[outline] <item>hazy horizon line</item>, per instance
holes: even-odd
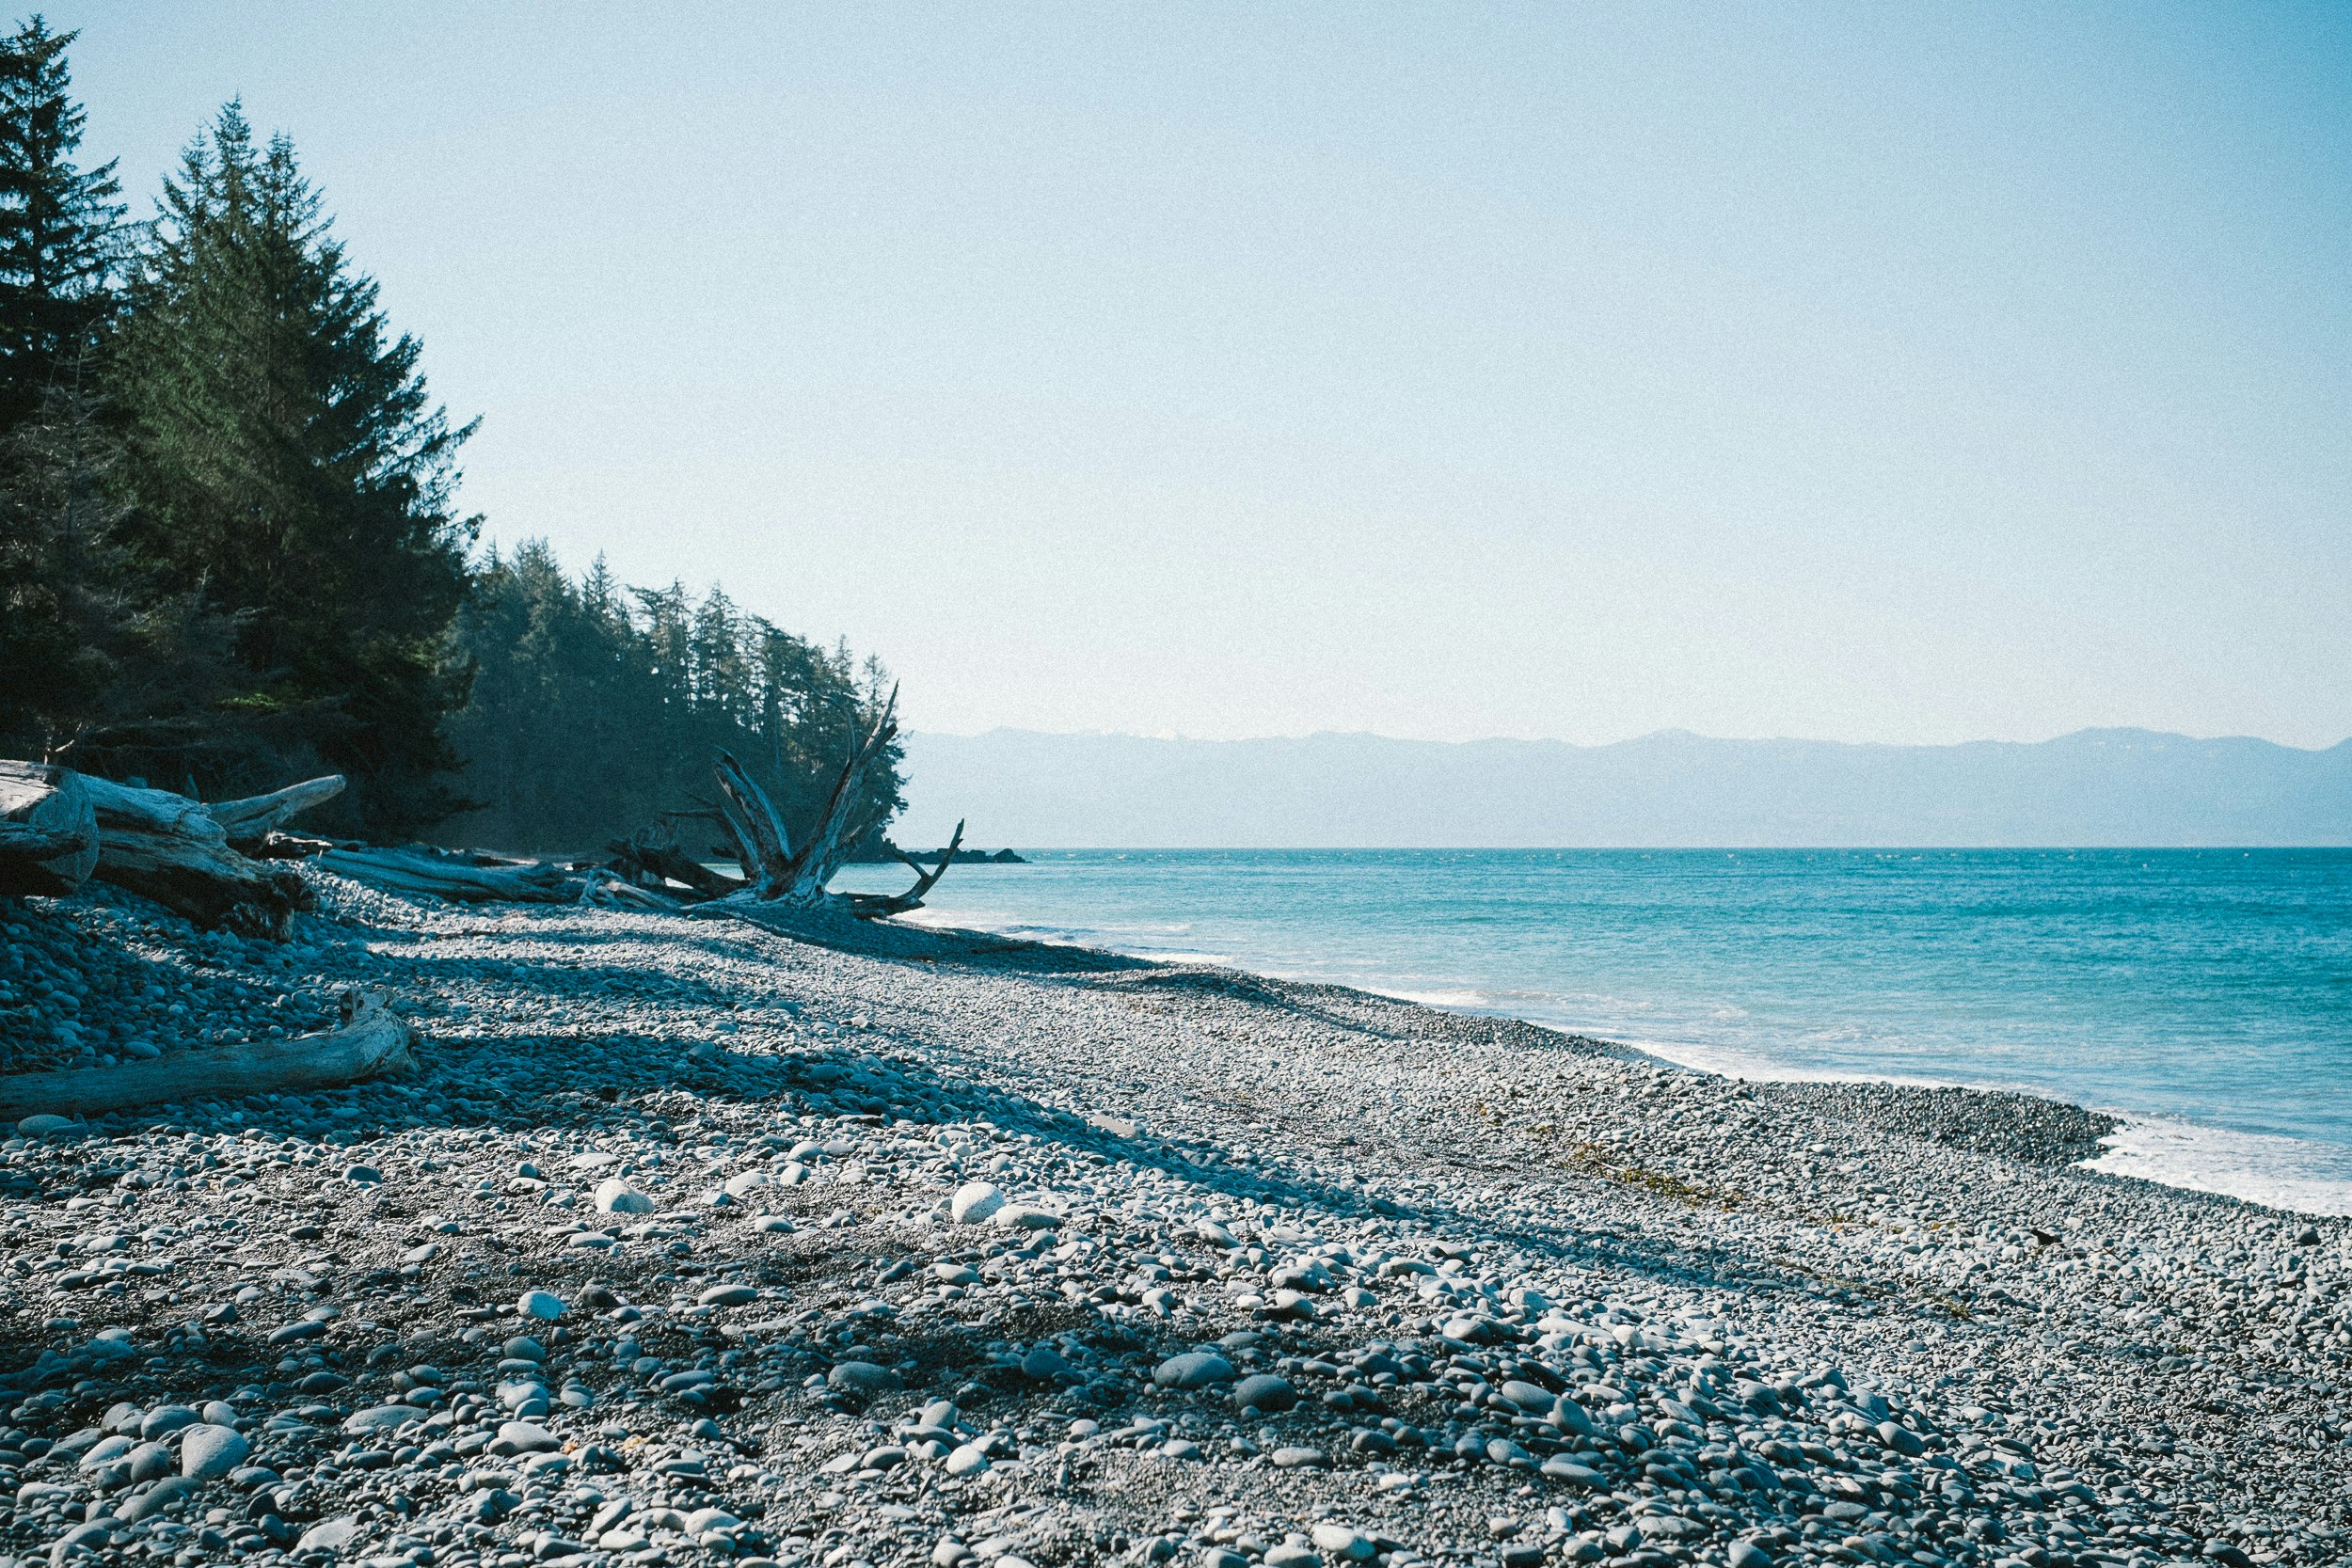
[[[1989,737],[1954,741],[1851,740],[1787,735],[1755,736],[1713,736],[1673,725],[1605,741],[1581,741],[1553,736],[1488,736],[1457,740],[1391,735],[1373,730],[1315,730],[1304,734],[1216,736],[1113,730],[1047,730],[1002,723],[982,730],[909,729],[908,735],[975,740],[1006,735],[1074,739],[1115,739],[1213,745],[1244,745],[1323,739],[1368,739],[1406,745],[1461,747],[1503,744],[1600,750],[1661,739],[1690,739],[1734,745],[1788,744],[1889,750],[1952,750],[1986,746],[2040,747],[2092,736],[2135,736],[2196,744],[2249,742],[2314,756],[2352,745],[2352,736],[2327,745],[2306,746],[2249,734],[2196,736],[2133,725],[2087,725],[2032,741]]]

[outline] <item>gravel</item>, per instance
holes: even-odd
[[[424,1035],[419,1076],[355,1088],[26,1122],[0,1147],[0,1558],[518,1568],[541,1562],[1039,1568],[1102,1562],[1541,1564],[2342,1562],[2352,1558],[2345,1225],[2076,1169],[2108,1124],[2069,1105],[1952,1089],[1728,1083],[1602,1042],[1327,988],[910,928],[803,931],[571,908],[471,910],[398,900],[320,876],[321,907],[282,947],[205,936],[121,895],[0,906],[0,1053],[17,1072],[324,1026],[344,987],[382,989]]]

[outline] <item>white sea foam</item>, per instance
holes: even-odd
[[[1425,990],[1386,988],[1367,985],[1362,989],[1374,994],[1436,1007],[1483,1010],[1491,1007],[1494,1000],[1484,992],[1475,990],[1462,989]]]
[[[2102,1142],[2105,1152],[2085,1164],[2089,1168],[2188,1189],[2217,1193],[2291,1211],[2325,1215],[2352,1215],[2352,1154],[2305,1140],[2215,1128],[2168,1118],[2135,1117]]]
[[[1645,1053],[1677,1065],[1740,1081],[1765,1083],[1883,1083],[1926,1087],[1955,1087],[2008,1090],[2013,1085],[1960,1083],[1928,1076],[1862,1070],[1846,1064],[1798,1065],[1738,1048],[1651,1039],[1597,1030],[1581,1032],[1601,1035]]]

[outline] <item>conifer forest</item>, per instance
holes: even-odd
[[[345,249],[291,141],[259,135],[234,102],[198,132],[152,199],[136,204],[110,162],[86,156],[64,34],[33,18],[0,43],[0,754],[219,800],[332,771],[350,786],[311,818],[317,830],[386,843],[425,838],[525,851],[591,848],[658,821],[708,817],[713,752],[728,752],[797,831],[823,810],[845,752],[879,728],[889,685],[879,665],[782,629],[735,605],[723,590],[625,586],[598,560],[570,573],[541,542],[500,549],[457,501],[461,454],[477,423],[453,418],[429,392],[421,342],[387,321],[374,282]],[[860,772],[854,819],[875,843],[900,800],[895,741]]]

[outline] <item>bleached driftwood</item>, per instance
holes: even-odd
[[[248,854],[279,832],[294,816],[341,795],[346,785],[343,776],[337,774],[309,780],[265,795],[207,804],[204,811],[221,825],[231,847]]]
[[[557,864],[536,862],[481,864],[469,855],[434,854],[413,849],[337,847],[316,857],[320,867],[389,892],[465,902],[571,902],[580,897],[582,879]]]
[[[162,904],[201,925],[223,927],[246,935],[283,939],[291,913],[315,903],[308,885],[290,868],[247,858],[230,846],[227,831],[203,804],[182,795],[81,776],[95,813],[100,844],[95,876]]]
[[[669,882],[686,888],[691,898],[746,908],[774,906],[785,911],[845,913],[865,919],[883,918],[915,909],[953,862],[964,830],[960,821],[951,843],[930,867],[899,851],[895,856],[915,871],[916,881],[898,895],[834,894],[828,890],[853,845],[877,824],[858,815],[866,777],[897,735],[895,689],[869,723],[852,734],[850,747],[814,824],[797,850],[784,818],[756,780],[726,751],[717,752],[714,769],[719,794],[716,814],[744,874],[740,879],[711,870],[679,849],[665,825],[610,845],[614,871],[636,879],[651,879],[667,893]]]
[[[256,1040],[101,1068],[0,1077],[0,1120],[13,1121],[35,1114],[94,1115],[150,1104],[339,1086],[374,1076],[415,1069],[413,1029],[387,1009],[381,997],[348,993],[343,998],[343,1022],[336,1030],[281,1040]]]
[[[607,907],[627,907],[655,912],[675,912],[680,907],[679,902],[664,894],[640,886],[614,871],[603,867],[586,872],[577,901],[581,904]]]
[[[855,841],[871,823],[853,819],[866,774],[898,733],[895,716],[897,692],[895,689],[868,728],[852,736],[851,747],[808,836],[796,852],[781,816],[756,782],[725,751],[718,753],[716,768],[722,814],[739,850],[748,886],[730,896],[815,910],[835,896],[827,891]]]
[[[897,858],[915,872],[917,879],[906,892],[897,895],[849,895],[851,912],[863,919],[881,919],[921,908],[924,897],[954,861],[964,831],[964,823],[960,819],[948,845],[941,852],[935,864],[927,868],[920,861],[903,851],[897,852]]]
[[[62,896],[77,891],[97,865],[99,842],[93,806],[78,774],[66,769],[21,761],[0,760],[0,895]]]

